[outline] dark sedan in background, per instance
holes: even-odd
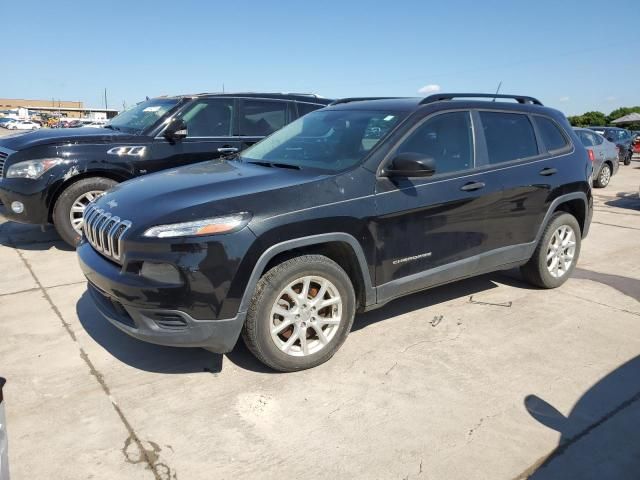
[[[622,128],[614,127],[609,127],[591,126],[587,128],[601,135],[611,142],[613,142],[618,148],[618,155],[619,161],[623,162],[625,166],[630,164],[633,153],[633,144],[632,146],[634,135],[630,131]]]

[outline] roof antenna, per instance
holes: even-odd
[[[495,95],[497,96],[500,90],[502,83],[502,81],[500,81],[496,90]],[[496,101],[496,97],[494,97],[492,101],[494,102]]]

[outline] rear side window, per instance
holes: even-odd
[[[576,132],[582,144],[586,147],[590,147],[595,145],[593,142],[593,136],[584,131],[578,131]]]
[[[297,103],[298,114],[299,118],[307,114],[320,108],[323,108],[323,105],[312,104],[306,103]]]
[[[559,150],[568,145],[567,140],[556,124],[551,120],[545,117],[535,116],[535,121],[543,142],[548,151],[552,151]]]
[[[594,145],[599,145],[603,143],[605,139],[601,135],[594,133],[589,132],[588,134],[592,139]]]
[[[287,103],[279,101],[257,100],[244,100],[240,118],[240,135],[245,136],[256,136],[260,137],[269,135],[275,131],[280,129],[286,124],[287,112]]]
[[[485,136],[490,164],[502,163],[535,156],[539,153],[533,127],[527,115],[520,114],[484,111],[479,113],[482,123]]]

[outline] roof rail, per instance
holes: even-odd
[[[319,98],[325,98],[320,95],[315,93],[309,93],[289,92],[282,92],[283,95],[290,95],[303,96]]]
[[[329,104],[329,106],[360,101],[378,100],[382,100],[402,98],[403,97],[346,97],[348,98],[343,98],[336,100]]]
[[[444,93],[442,94],[433,94],[423,99],[419,104],[422,105],[445,100],[451,100],[457,98],[484,98],[499,99],[512,99],[521,104],[528,104],[543,105],[539,100],[533,97],[519,95],[497,94],[475,93]]]

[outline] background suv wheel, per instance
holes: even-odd
[[[81,238],[83,221],[82,216],[87,205],[94,199],[98,197],[117,184],[114,180],[100,177],[93,177],[80,180],[67,187],[58,198],[55,204],[53,212],[53,221],[58,233],[66,243],[74,247],[77,245]]]
[[[243,330],[243,338],[250,351],[261,361],[275,370],[288,372],[314,367],[330,359],[340,347],[350,332],[355,312],[355,293],[349,277],[339,265],[327,257],[319,255],[304,255],[284,262],[268,271],[258,282]]]
[[[563,212],[555,212],[544,231],[530,260],[521,269],[523,277],[532,284],[542,288],[555,288],[560,286],[569,278],[577,263],[579,256],[581,244],[581,232],[579,224],[573,215]]]

